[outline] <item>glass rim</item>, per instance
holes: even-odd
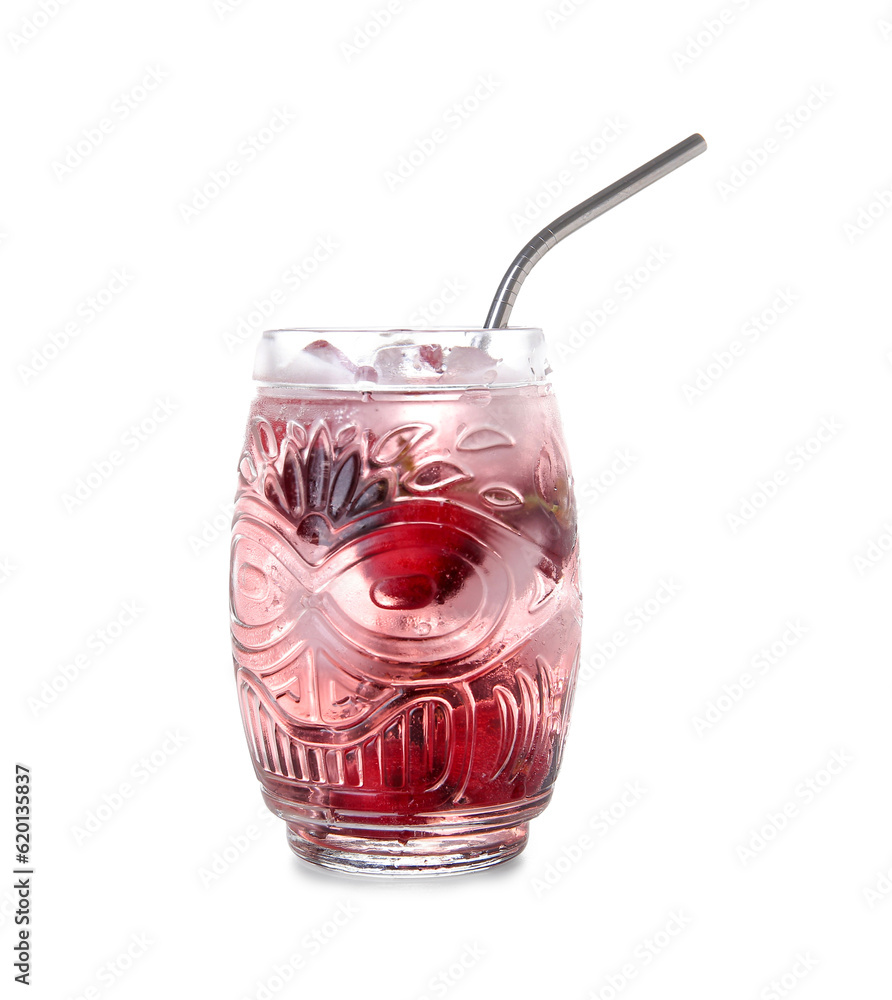
[[[546,383],[551,370],[546,360],[544,334],[540,327],[489,328],[474,326],[406,326],[331,326],[283,327],[264,330],[257,346],[254,368],[254,381],[269,386],[373,391],[452,390],[526,386]]]
[[[532,326],[515,326],[492,328],[467,325],[432,326],[417,327],[409,326],[372,326],[313,326],[275,327],[262,330],[262,337],[266,338],[281,333],[345,333],[349,334],[378,333],[438,334],[447,333],[468,333],[498,335],[510,333],[543,333],[542,327]]]

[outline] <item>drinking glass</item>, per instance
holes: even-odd
[[[526,844],[529,823],[551,798],[567,729],[579,654],[581,618],[575,504],[560,420],[539,329],[295,329],[266,331],[257,350],[255,388],[240,465],[231,550],[231,629],[239,702],[250,752],[267,806],[287,824],[287,838],[296,855],[323,867],[364,874],[436,874],[482,868],[515,857]]]

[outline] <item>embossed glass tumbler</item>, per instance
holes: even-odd
[[[365,874],[437,874],[485,867],[516,856],[525,846],[529,823],[549,802],[564,743],[579,654],[580,622],[575,505],[558,411],[547,373],[541,329],[279,330],[264,333],[255,364],[256,391],[241,459],[232,541],[231,624],[238,693],[247,740],[266,803],[285,823],[293,852],[326,868]]]

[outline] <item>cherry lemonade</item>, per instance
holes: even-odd
[[[410,391],[378,390],[359,375],[363,388],[262,384],[252,407],[240,466],[232,545],[231,622],[239,698],[248,742],[267,803],[286,823],[295,852],[335,867],[363,867],[420,869],[478,855],[482,864],[523,847],[527,822],[547,805],[563,747],[579,650],[580,615],[574,503],[556,403],[548,382],[484,388],[418,385]]]

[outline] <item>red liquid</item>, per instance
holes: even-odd
[[[524,823],[547,804],[565,736],[579,645],[580,600],[577,580],[575,514],[556,405],[547,387],[406,395],[334,392],[310,398],[277,397],[268,389],[255,402],[249,422],[233,531],[232,630],[242,713],[257,772],[270,805],[292,825],[322,839],[333,832],[373,840],[505,828]]]

